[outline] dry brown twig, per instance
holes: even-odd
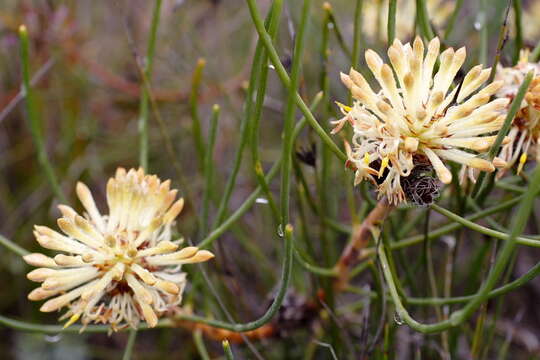
[[[359,262],[361,250],[365,248],[367,245],[371,236],[371,232],[374,227],[380,225],[394,208],[395,206],[389,203],[386,197],[379,201],[374,209],[369,214],[362,223],[354,228],[349,243],[343,251],[335,267],[338,275],[335,281],[335,288],[339,291],[345,288],[349,280],[351,268]]]

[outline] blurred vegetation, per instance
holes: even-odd
[[[22,79],[18,25],[26,24],[30,43],[29,62],[37,117],[49,160],[70,205],[81,211],[73,186],[79,179],[89,185],[102,209],[105,205],[105,183],[117,167],[139,167],[141,105],[147,107],[148,121],[148,171],[171,180],[188,202],[178,221],[178,233],[196,245],[243,204],[262,179],[253,158],[259,159],[265,174],[282,155],[282,134],[288,111],[295,123],[303,116],[289,101],[288,91],[267,60],[260,67],[269,74],[262,110],[258,142],[241,136],[252,63],[258,37],[245,0],[162,0],[151,72],[145,63],[155,1],[111,1],[1,0],[0,13],[0,235],[31,251],[39,249],[31,233],[34,223],[56,227],[58,200],[39,161],[20,92]],[[303,304],[325,288],[326,296],[317,303],[317,312],[295,322],[294,328],[280,328],[276,336],[231,346],[235,358],[299,359],[360,358],[387,359],[435,358],[470,359],[531,359],[540,357],[540,281],[532,279],[516,290],[483,302],[477,313],[462,324],[437,334],[422,334],[403,324],[388,294],[380,265],[373,256],[360,263],[347,290],[333,295],[331,283],[332,268],[354,229],[374,206],[374,197],[366,183],[352,188],[352,174],[308,124],[293,143],[289,222],[294,226],[296,255],[290,288],[273,324],[288,324]],[[478,203],[468,202],[467,190],[454,183],[444,188],[435,207],[402,206],[387,219],[381,237],[387,246],[409,239],[412,246],[395,246],[392,263],[401,283],[400,294],[411,298],[404,303],[415,318],[431,323],[445,318],[462,304],[423,306],[422,298],[473,295],[485,279],[505,241],[453,216],[463,217],[508,236],[521,194],[527,194],[534,167],[532,163],[521,176],[508,176]],[[188,268],[190,284],[185,294],[184,305],[203,317],[228,320],[219,302],[239,324],[261,317],[278,290],[283,253],[281,216],[280,181],[277,175],[268,185],[269,194],[260,193],[248,211],[211,244],[216,257],[212,264]],[[373,0],[333,0],[326,7],[321,0],[312,0],[298,76],[299,94],[308,105],[318,105],[312,114],[327,132],[330,120],[339,116],[334,100],[345,102],[349,95],[339,79],[339,71],[347,71],[351,64],[367,75],[362,53],[369,48],[386,50],[386,13],[357,12],[357,5],[372,6]],[[428,19],[427,28],[444,39],[444,46],[467,47],[468,55],[465,70],[484,60],[490,67],[496,55],[508,2],[504,0],[448,1],[450,9],[442,20]],[[4,358],[33,359],[109,359],[122,357],[129,333],[38,334],[0,326]],[[221,342],[182,328],[139,331],[134,346],[133,359],[226,358]],[[58,314],[39,314],[39,305],[25,298],[34,285],[24,277],[29,268],[17,255],[2,249],[0,314],[32,323],[56,324]],[[303,15],[300,1],[285,1],[274,42],[281,61],[289,72],[294,66],[294,40]],[[535,247],[518,246],[497,287],[517,279],[538,264],[540,252]],[[514,63],[520,42],[533,49],[539,39],[521,38],[514,6],[508,19],[509,37],[502,49],[500,62],[507,66]],[[244,139],[246,144],[229,203],[221,203],[235,165],[236,150]],[[395,36],[405,41],[425,32],[418,17],[407,34],[398,23]],[[523,233],[539,242],[538,209],[536,205]],[[385,32],[370,36],[364,27],[373,15],[379,16]],[[213,154],[204,162],[205,152],[209,149],[212,119],[216,132]],[[401,3],[415,0],[398,0],[396,20],[417,16],[414,12],[402,13]],[[532,8],[534,1],[518,1],[524,14]],[[256,1],[264,16],[272,1]],[[145,89],[144,72],[148,77],[147,104],[140,105]],[[453,15],[455,22],[449,34],[446,26]],[[488,216],[474,213],[495,208]],[[341,136],[331,138],[342,149]]]

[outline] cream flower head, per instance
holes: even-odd
[[[371,39],[385,41],[387,40],[387,29],[389,0],[371,0],[363,2],[362,11],[363,32]],[[396,34],[399,34],[401,38],[410,38],[415,32],[416,4],[415,0],[397,0],[396,17]],[[448,19],[452,12],[455,5],[453,0],[426,0],[427,11],[429,15],[430,21],[436,28],[442,27]]]
[[[528,158],[528,154],[532,154],[538,162],[540,158],[540,63],[531,63],[527,60],[529,55],[528,51],[522,51],[518,64],[513,67],[498,67],[495,79],[505,83],[496,94],[497,97],[512,100],[516,95],[520,86],[523,82],[525,77],[530,70],[534,71],[534,77],[521,104],[520,109],[513,120],[512,126],[508,134],[509,141],[501,149],[499,157],[506,161],[506,166],[498,172],[498,176],[501,176],[519,160],[517,172],[519,174]]]
[[[439,55],[440,44],[438,38],[431,39],[426,52],[421,38],[416,38],[412,46],[408,43],[403,45],[397,38],[387,52],[392,66],[387,64],[372,50],[366,51],[365,58],[368,66],[382,90],[374,92],[364,77],[352,68],[349,74],[341,74],[342,81],[350,89],[355,100],[352,108],[339,104],[345,117],[332,123],[336,126],[332,133],[339,131],[347,121],[352,125],[354,133],[351,146],[347,145],[349,163],[356,169],[355,184],[367,179],[377,186],[379,196],[386,195],[391,203],[398,203],[406,199],[400,180],[409,176],[416,165],[431,164],[441,182],[448,184],[453,177],[442,161],[449,160],[485,171],[494,171],[493,164],[471,152],[485,153],[497,136],[480,136],[497,132],[503,123],[505,108],[510,100],[503,98],[489,101],[491,96],[503,85],[501,81],[495,82],[476,92],[488,79],[490,70],[479,65],[472,68],[463,79],[462,83],[452,88],[453,80],[464,62],[466,55],[465,47],[455,51],[450,47]],[[437,58],[440,62],[437,73],[432,76]],[[397,74],[397,83],[393,72]]]
[[[183,205],[183,198],[175,201],[177,190],[170,190],[170,180],[163,182],[155,175],[146,175],[142,169],[127,171],[119,167],[114,178],[109,179],[107,186],[107,201],[110,211],[109,215],[101,215],[87,186],[79,182],[76,188],[77,194],[86,211],[83,218],[70,207],[63,205],[59,206],[63,216],[57,221],[64,235],[44,226],[35,226],[34,234],[41,247],[62,252],[52,258],[37,252],[23,257],[28,264],[40,267],[26,275],[30,280],[43,283],[28,295],[29,300],[41,300],[53,297],[42,305],[40,311],[51,312],[66,307],[70,308],[62,318],[69,318],[66,327],[81,318],[82,324],[97,323],[110,324],[112,331],[127,326],[135,328],[143,318],[150,328],[156,326],[158,317],[180,304],[186,281],[186,274],[181,271],[181,265],[205,261],[213,257],[213,253],[190,246],[178,250],[180,241],[171,241],[171,228]]]

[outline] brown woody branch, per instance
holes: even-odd
[[[394,205],[390,204],[386,197],[379,202],[362,223],[353,229],[353,232],[349,243],[342,253],[342,254],[335,267],[337,271],[338,277],[336,278],[335,285],[336,290],[340,291],[344,289],[348,283],[352,267],[358,263],[361,250],[365,248],[367,245],[371,236],[371,232],[373,228],[380,225],[394,208]]]

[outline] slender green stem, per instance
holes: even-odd
[[[271,61],[275,68],[276,72],[285,88],[290,88],[290,79],[282,63],[281,62],[278,54],[272,43],[272,39],[265,29],[257,6],[254,0],[246,0],[248,5],[253,22],[265,47],[268,52]],[[306,117],[307,121],[321,139],[335,154],[343,162],[347,160],[347,156],[343,153],[317,121],[309,108],[297,92],[295,95],[295,103]]]
[[[354,11],[353,44],[351,60],[351,67],[356,69],[358,66],[360,55],[360,47],[362,40],[362,12],[363,0],[356,0],[355,13]],[[349,99],[349,103],[351,103],[351,99]],[[353,94],[348,94],[351,96]]]
[[[435,333],[449,328],[451,325],[448,320],[428,325],[420,323],[411,317],[402,302],[396,286],[396,282],[390,268],[384,245],[378,245],[378,254],[391,298],[396,308],[396,311],[400,318],[415,330],[424,333]]]
[[[511,191],[519,194],[523,194],[525,191],[525,189],[519,186],[514,185],[501,181],[497,181],[495,184],[495,186],[505,190]]]
[[[426,209],[426,215],[424,235],[426,265],[429,283],[431,291],[431,296],[438,297],[438,290],[436,277],[431,246],[431,241],[427,237],[429,230],[430,208]],[[440,307],[435,305],[435,311],[438,321],[440,321],[444,318]],[[447,338],[443,332],[441,341],[446,352],[448,349]]]
[[[496,71],[502,55],[502,51],[507,39],[508,33],[508,18],[510,7],[510,0],[507,5],[499,32],[497,46],[495,56],[492,65],[490,75],[488,79],[487,83],[491,83],[494,79],[496,74]],[[486,32],[488,31],[487,28],[488,25],[486,24]],[[486,61],[483,61],[482,64],[486,64]],[[487,54],[487,47],[486,52]]]
[[[492,269],[480,289],[468,303],[461,309],[452,313],[448,320],[444,320],[433,324],[423,324],[413,319],[403,305],[397,290],[396,284],[397,280],[393,275],[387,259],[384,246],[378,247],[378,253],[389,290],[399,316],[413,329],[423,333],[433,333],[443,331],[451,327],[458,326],[470,317],[474,311],[476,311],[480,305],[488,299],[492,290],[506,266],[517,245],[517,236],[522,233],[528,220],[536,195],[540,189],[540,167],[537,167],[534,173],[527,192],[521,201],[521,205],[513,218],[512,226],[512,230],[508,238],[498,256]]]
[[[522,0],[513,0],[512,3],[513,3],[515,20],[515,41],[514,56],[513,61],[514,59],[514,64],[518,62],[519,58],[520,51],[523,47],[523,38],[522,15]]]
[[[333,25],[333,29],[337,39],[338,43],[345,55],[349,58],[353,57],[352,56],[351,50],[349,48],[342,34],[342,32],[338,23],[334,15],[333,10],[331,6],[327,1],[323,4],[324,8],[328,13],[329,18],[329,22]]]
[[[290,177],[292,169],[292,156],[294,144],[294,139],[293,134],[294,130],[295,110],[295,98],[300,78],[303,51],[311,3],[311,0],[304,0],[302,7],[300,24],[295,39],[292,67],[291,68],[291,74],[288,91],[289,92],[285,111],[282,150],[280,203],[281,207],[281,224],[285,224],[289,223],[290,181]]]
[[[436,204],[432,204],[431,208],[436,211],[452,220],[457,222],[470,229],[489,236],[503,240],[508,240],[510,236],[506,233],[494,230],[488,228],[475,223],[464,218]],[[540,241],[525,237],[517,237],[517,242],[521,245],[525,245],[535,247],[540,247]]]
[[[499,231],[503,232],[507,232],[507,229],[499,223],[489,216],[488,216],[483,219],[489,224],[489,225]],[[480,206],[478,205],[474,199],[468,198],[467,201],[468,206],[470,206],[473,210],[478,212],[482,210]]]
[[[255,173],[260,186],[264,194],[268,200],[272,214],[276,222],[279,223],[280,219],[280,214],[275,202],[274,197],[270,191],[270,188],[266,180],[262,166],[260,162],[257,162],[254,164],[255,168]],[[299,132],[303,129],[306,124],[306,118],[304,115],[298,122],[294,130],[293,138],[296,139],[298,136]],[[311,103],[310,108],[311,112],[315,110],[321,101],[323,95],[322,90],[316,94]],[[255,150],[254,155],[255,153],[258,159],[258,150]]]
[[[380,301],[379,307],[381,315],[378,326],[374,333],[372,341],[368,349],[368,353],[372,353],[373,349],[377,342],[386,322],[386,308],[387,304],[386,293],[384,287],[384,281],[381,272],[380,267],[378,262],[376,267],[374,263],[370,264],[371,275],[376,289],[376,293],[379,297]]]
[[[311,211],[318,216],[320,216],[320,211],[316,203],[314,198],[311,193],[308,183],[300,165],[297,162],[295,169],[298,180],[301,187],[306,200],[306,202]]]
[[[262,187],[259,185],[239,207],[239,208],[202,240],[197,246],[201,248],[208,247],[245,213],[249,210],[262,191]],[[266,177],[266,183],[268,183],[277,173],[280,168],[281,157],[271,168]],[[307,122],[308,121],[304,118],[296,124],[293,134],[293,138],[296,138]],[[315,100],[313,104],[315,106]]]
[[[540,41],[539,41],[529,56],[529,61],[531,62],[535,62],[539,61],[540,57]]]
[[[511,331],[506,337],[503,343],[497,352],[497,360],[501,360],[508,359],[508,355],[509,349],[513,339],[514,331],[510,330]],[[491,326],[494,328],[496,324],[497,323],[493,323]],[[486,355],[487,353],[487,349],[486,349]]]
[[[315,274],[322,276],[328,276],[332,277],[337,276],[337,272],[336,269],[332,268],[326,268],[311,264],[308,260],[304,259],[304,258],[300,252],[295,247],[295,253],[294,253],[296,261],[303,267],[307,270]]]
[[[331,229],[340,233],[346,234],[350,234],[352,231],[351,227],[343,224],[335,220],[321,214],[320,210],[315,203],[315,200],[311,194],[310,190],[304,175],[300,168],[297,165],[296,169],[297,176],[300,181],[300,185],[305,196],[307,204],[313,213],[321,218],[321,221]],[[299,124],[305,124],[305,119],[298,123]],[[314,109],[313,104],[310,108]]]
[[[227,182],[222,199],[218,208],[214,225],[215,228],[222,223],[226,214],[228,203],[234,189],[236,183],[236,179],[242,162],[243,152],[246,145],[249,139],[249,129],[250,131],[249,121],[253,113],[253,100],[256,87],[259,83],[260,75],[263,65],[262,46],[260,46],[262,39],[259,39],[252,66],[245,105],[245,109],[240,126],[240,141],[236,151],[232,170]],[[274,18],[278,21],[282,6],[283,0],[274,0],[269,17]],[[262,23],[264,33],[269,36]]]
[[[526,284],[540,275],[540,261],[537,264],[520,277],[513,281],[491,291],[490,292],[488,298],[491,299],[508,293]],[[474,298],[476,294],[471,295],[441,298],[435,297],[422,298],[416,297],[409,297],[403,299],[407,304],[419,306],[426,306],[445,305],[465,303]],[[374,292],[365,293],[365,291],[358,291],[354,290],[349,286],[346,291],[350,291],[364,295],[368,295],[373,298],[377,298],[378,294]],[[365,270],[372,261],[370,260],[362,263],[358,266]]]
[[[222,346],[227,360],[234,360],[234,357],[230,344],[228,340],[224,340],[223,342],[222,340]]]
[[[5,237],[1,235],[0,236],[0,245],[4,246],[5,248],[18,255],[22,257],[29,254],[29,251],[28,251],[22,247]]]
[[[427,8],[426,0],[416,0],[416,16],[419,23],[421,32],[424,38],[429,41],[435,36],[430,24],[429,19]]]
[[[255,172],[259,185],[261,188],[262,192],[266,198],[272,214],[274,221],[279,225],[280,219],[280,213],[277,205],[268,183],[265,176],[264,170],[261,163],[257,162],[255,165]]]
[[[199,91],[202,79],[203,71],[206,64],[205,59],[198,59],[197,64],[193,73],[191,85],[191,90],[189,100],[189,104],[192,121],[192,129],[198,163],[201,168],[204,167],[205,151],[205,145],[201,128],[201,122],[198,110],[198,103]]]
[[[200,248],[207,248],[246,212],[251,208],[257,198],[262,192],[262,188],[259,185],[239,207],[239,208],[226,219],[217,227],[212,230],[197,246]],[[270,170],[266,176],[267,182],[271,180],[277,173],[280,167],[281,159],[279,159],[273,166]]]
[[[263,170],[262,166],[259,161],[258,163],[255,163],[255,172],[258,179],[259,185],[267,198],[270,206],[271,210],[276,222],[279,223],[280,219],[280,214],[275,203],[275,201],[271,192]],[[299,121],[296,126],[294,131],[293,138],[296,139],[299,133],[305,126],[307,122],[304,115]],[[323,97],[323,93],[319,91],[314,98],[310,106],[310,110],[313,111],[316,109],[320,102]]]
[[[482,211],[469,216],[465,219],[473,221],[484,217],[507,209],[520,202],[523,198],[523,196],[519,196],[500,204],[493,206]],[[452,232],[463,226],[460,222],[454,222],[429,232],[427,236],[430,239],[439,237]],[[397,242],[390,244],[390,249],[394,250],[418,244],[424,240],[424,235],[420,234],[406,238]],[[367,257],[375,255],[377,249],[373,248],[367,248],[360,254],[364,257]],[[518,236],[518,242],[521,240]]]
[[[370,259],[361,263],[352,269],[350,273],[350,277],[351,279],[358,275],[368,268],[373,261],[373,260]]]
[[[450,320],[454,323],[461,321],[469,317],[478,307],[482,303],[487,299],[491,290],[496,284],[505,268],[518,243],[517,238],[524,230],[533,206],[536,195],[540,187],[540,166],[537,166],[534,172],[527,192],[524,196],[520,206],[518,210],[515,214],[512,221],[511,232],[500,252],[492,269],[474,299],[472,300],[461,310],[451,315]]]
[[[210,360],[210,357],[206,348],[202,334],[201,330],[196,330],[193,334],[193,339],[199,355],[202,360]]]
[[[176,155],[174,149],[172,139],[162,118],[155,100],[149,80],[142,68],[139,65],[138,70],[143,82],[144,87],[148,94],[148,97],[153,115],[159,126],[160,133],[162,137],[165,149],[169,157],[177,176],[177,178],[181,185],[187,203],[189,203],[193,196],[191,196],[190,183],[185,180],[184,173]],[[197,215],[197,221],[200,221],[199,217]]]
[[[257,320],[242,324],[238,323],[231,323],[215,320],[193,315],[179,315],[176,319],[194,321],[207,324],[211,326],[237,332],[244,332],[257,329],[269,322],[277,313],[282,304],[289,285],[292,270],[294,249],[293,244],[293,225],[287,224],[284,230],[284,258],[282,268],[282,273],[279,288],[275,297],[272,303],[264,315]]]
[[[133,351],[137,335],[137,330],[131,329],[129,333],[128,339],[125,347],[124,352],[122,359],[123,360],[130,360],[132,356]]]
[[[477,15],[478,17],[477,21],[481,23],[480,36],[480,41],[478,62],[481,64],[487,64],[488,47],[489,33],[489,29],[487,15],[487,0],[480,0],[480,7],[479,11]]]
[[[388,46],[390,46],[394,40],[395,39],[396,23],[396,14],[397,0],[389,0],[388,14],[387,31],[387,36]]]
[[[461,8],[463,4],[463,0],[456,0],[454,7],[454,10],[446,26],[446,30],[444,36],[444,40],[447,41],[450,39],[450,36],[454,28],[455,24],[460,12]]]
[[[217,104],[213,106],[208,141],[208,145],[205,153],[204,168],[205,185],[203,191],[203,201],[201,219],[201,233],[204,237],[207,232],[210,199],[214,180],[214,161],[213,163],[214,147],[216,138],[220,108]]]
[[[19,28],[21,66],[22,70],[22,86],[25,97],[25,101],[27,114],[27,119],[34,144],[36,148],[38,161],[43,170],[48,181],[56,197],[62,202],[66,202],[65,196],[61,188],[47,154],[39,117],[34,96],[34,91],[31,85],[31,81],[29,59],[29,40],[26,26],[22,25]]]
[[[139,118],[138,122],[139,132],[139,158],[140,166],[147,170],[148,170],[148,128],[149,106],[149,94],[146,87],[143,87],[140,100],[139,109]],[[156,0],[154,6],[148,43],[147,54],[142,69],[148,81],[151,81],[153,66],[153,59],[154,57],[158,26],[160,21],[160,17],[162,0]]]
[[[413,219],[409,220],[401,227],[400,228],[397,235],[397,239],[403,238],[403,237],[416,227],[419,222],[424,218],[424,214],[420,211]]]
[[[301,253],[300,255],[306,254],[306,258],[312,259],[316,252],[313,242],[311,240],[310,223],[307,218],[306,203],[306,195],[303,188],[301,184],[297,180],[295,190],[296,188],[296,197],[298,213],[297,220],[299,230],[299,234],[296,238],[301,240],[305,247],[306,251]],[[295,174],[298,179],[299,166],[298,161],[293,161],[293,165],[295,170]],[[295,244],[295,251],[301,251],[297,241]]]
[[[268,58],[266,51],[261,41],[258,41],[255,57],[260,56],[261,60],[261,65],[259,77],[256,86],[257,90],[255,103],[253,107],[253,114],[251,117],[249,132],[253,166],[256,178],[264,193],[268,200],[269,205],[276,222],[279,222],[279,211],[274,198],[265,179],[264,172],[260,157],[259,142],[259,131],[266,92],[269,67],[267,66]],[[273,2],[273,3],[266,20],[268,31],[273,40],[276,37],[281,13],[282,2]]]
[[[331,237],[334,236],[328,230],[324,219],[328,218],[330,214],[335,207],[335,203],[330,196],[330,180],[332,161],[329,147],[322,141],[320,147],[321,148],[320,165],[315,167],[315,178],[317,198],[313,203],[317,202],[317,214],[322,221],[319,224],[319,238],[322,263],[324,266],[329,267],[333,265],[335,260],[335,247]],[[330,31],[329,26],[331,13],[325,10],[325,15],[322,25],[322,35],[320,51],[321,66],[319,75],[320,87],[324,93],[323,106],[321,113],[324,118],[331,118],[330,85],[330,80],[328,74],[329,61],[331,52],[330,43]],[[330,312],[335,310],[335,301],[333,279],[321,279],[321,287],[325,294],[325,302]],[[333,321],[328,331],[330,339],[335,345],[339,342],[338,331],[338,325]],[[328,124],[323,127],[328,132]]]
[[[7,327],[26,332],[47,333],[51,334],[68,333],[80,333],[83,328],[83,325],[72,325],[65,329],[62,325],[51,325],[30,323],[13,319],[0,315],[0,323]],[[109,325],[89,325],[84,327],[84,333],[105,333],[111,330]],[[160,320],[155,328],[168,328],[173,327],[173,323],[168,319]],[[138,327],[138,331],[145,330],[149,330],[146,324],[140,324]]]
[[[501,296],[496,299],[495,303],[494,310],[491,308],[489,320],[491,320],[486,332],[487,334],[484,349],[483,353],[486,355],[493,342],[495,333],[495,329],[497,321],[501,317],[501,313],[504,307],[504,296]],[[512,275],[517,257],[519,256],[517,251],[513,253],[510,261],[501,283],[507,283]],[[484,355],[482,358],[483,359],[487,358]]]
[[[499,151],[500,147],[512,124],[514,118],[521,106],[521,103],[532,80],[533,74],[532,69],[526,76],[511,104],[500,131],[498,132],[497,137],[489,151],[486,157],[490,160],[494,160],[493,159]],[[472,192],[471,197],[476,197],[481,194],[481,190],[484,186],[484,181],[486,174],[485,172],[481,172]]]
[[[284,229],[284,258],[282,270],[282,275],[278,292],[273,302],[265,314],[257,320],[244,324],[230,323],[197,317],[198,316],[180,317],[183,319],[191,319],[195,321],[200,321],[215,327],[225,328],[234,331],[241,332],[253,330],[258,328],[269,322],[278,311],[283,301],[288,288],[292,271],[294,248],[293,229],[292,225],[288,223],[289,215],[289,204],[288,202],[290,183],[291,154],[294,141],[295,130],[293,121],[294,119],[294,107],[289,100],[292,115],[286,116],[284,131],[284,135],[283,156],[281,160],[282,165],[281,200],[281,212],[282,224],[287,224]],[[303,40],[303,35],[307,21],[307,15],[309,12],[310,0],[304,0],[303,12],[299,34],[299,39],[295,46],[295,50],[293,64],[293,77],[289,84],[289,92],[297,95],[296,90],[298,82],[299,71]],[[242,132],[241,144],[244,144],[248,136]],[[261,21],[262,32],[271,40]],[[247,130],[247,121],[245,121],[243,126]],[[260,38],[263,38],[260,31],[259,32]],[[249,97],[251,102],[252,97],[251,93]],[[205,243],[203,239],[201,246]],[[267,51],[270,51],[267,46]]]
[[[523,275],[517,279],[500,287],[489,292],[488,298],[494,298],[500,296],[516,289],[526,284],[533,279],[540,275],[540,261],[537,264]],[[412,305],[436,305],[451,304],[466,303],[472,299],[477,295],[469,295],[467,296],[463,296],[447,298],[418,298],[410,297],[406,299],[406,302]]]

